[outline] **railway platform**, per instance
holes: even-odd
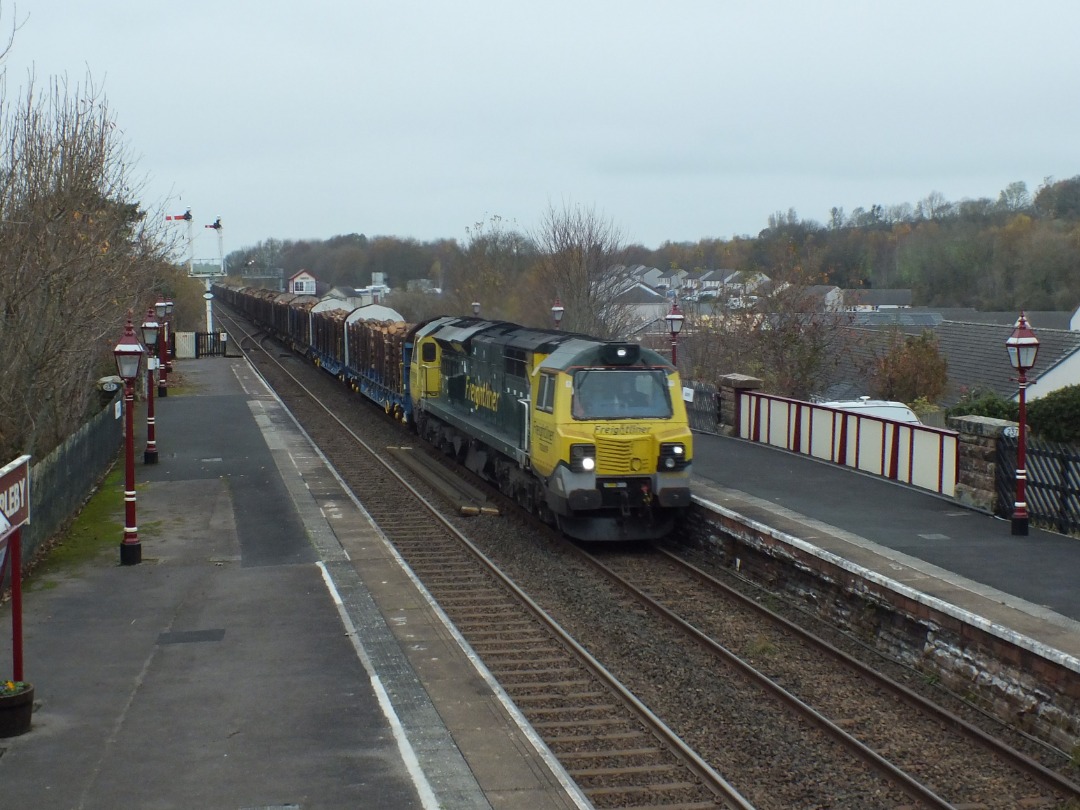
[[[36,702],[30,733],[0,740],[0,808],[144,808],[341,808],[559,810],[590,805],[409,575],[306,438],[244,359],[210,358],[178,363],[180,385],[156,403],[158,465],[137,464],[137,504],[142,564],[119,566],[122,517],[117,514],[111,550],[60,574],[43,576],[23,595],[25,678],[35,684]],[[9,629],[0,640],[0,661],[11,661]],[[3,607],[0,622],[10,629],[10,609]]]
[[[951,499],[773,447],[728,437],[695,434],[693,495],[697,501],[764,525],[787,543],[800,544],[807,553],[834,556],[861,576],[874,577],[895,589],[932,602],[967,625],[986,628],[1041,657],[1060,661],[1075,671],[1080,664],[1080,589],[1075,584],[1080,565],[1080,540],[1031,526],[1028,536],[1011,535],[1011,522],[963,507]]]

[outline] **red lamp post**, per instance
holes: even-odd
[[[164,397],[168,396],[168,388],[167,377],[168,363],[169,325],[166,317],[171,309],[171,302],[163,301],[158,301],[154,306],[156,317],[161,327],[158,339],[158,397]]]
[[[1016,493],[1012,519],[1012,535],[1028,536],[1029,520],[1026,498],[1026,390],[1028,383],[1026,374],[1035,364],[1039,342],[1029,325],[1025,315],[1022,311],[1012,333],[1005,343],[1011,363],[1018,373],[1019,417],[1016,480]]]
[[[676,301],[675,301],[669,314],[664,318],[667,322],[671,336],[672,364],[677,370],[677,343],[678,335],[682,328],[684,320],[684,316],[680,311]]]
[[[120,341],[114,349],[118,373],[125,383],[124,398],[125,426],[125,525],[120,555],[122,565],[132,565],[141,563],[141,545],[138,538],[136,519],[136,499],[134,465],[134,382],[138,378],[144,349],[136,337],[129,310],[128,320]]]
[[[147,351],[147,444],[144,453],[144,464],[156,464],[158,460],[158,452],[156,442],[156,424],[154,406],[154,369],[156,362],[155,356],[160,329],[160,325],[154,318],[154,309],[150,307],[147,311],[147,320],[142,323],[141,328],[143,343]]]
[[[563,306],[559,297],[556,297],[555,301],[551,309],[552,316],[554,324],[554,328],[557,330],[561,328],[561,324],[566,309]]]
[[[169,372],[173,372],[173,366],[172,361],[175,357],[175,347],[172,341],[172,334],[171,317],[174,307],[174,302],[171,300],[166,300],[166,316],[168,320],[169,330],[169,340],[167,340],[165,345],[166,351],[166,365]]]

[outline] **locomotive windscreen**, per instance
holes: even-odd
[[[577,419],[644,418],[671,418],[673,413],[666,375],[662,370],[626,369],[583,369],[574,374],[572,415]]]

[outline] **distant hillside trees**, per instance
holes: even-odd
[[[873,203],[849,211],[833,206],[825,225],[801,217],[792,209],[776,211],[758,234],[665,243],[653,248],[631,243],[615,225],[585,206],[552,207],[541,213],[535,232],[526,234],[495,216],[465,229],[465,239],[446,238],[427,242],[392,236],[366,237],[360,232],[323,241],[272,241],[229,254],[229,267],[281,267],[286,276],[306,268],[328,284],[367,286],[373,272],[382,272],[393,288],[404,290],[410,281],[422,280],[444,290],[446,307],[458,311],[480,297],[485,312],[540,323],[551,306],[537,306],[560,295],[566,308],[566,328],[616,333],[613,313],[598,307],[595,295],[620,288],[624,280],[611,277],[611,267],[642,265],[664,269],[758,271],[775,278],[782,273],[791,251],[797,252],[802,275],[810,282],[846,288],[911,288],[915,306],[966,306],[983,310],[1074,309],[1080,299],[1080,176],[1059,181],[1047,179],[1033,195],[1022,181],[1012,182],[992,196],[951,201],[935,190],[919,200],[889,204]]]

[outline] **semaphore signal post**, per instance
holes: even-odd
[[[203,279],[205,284],[206,320],[207,332],[212,334],[214,330],[213,322],[211,289],[214,278],[226,276],[226,272],[224,260],[223,239],[223,225],[219,216],[214,223],[206,225],[205,228],[215,230],[217,234],[218,250],[219,256],[217,262],[203,261],[196,263],[194,251],[194,233],[193,224],[194,218],[189,208],[184,214],[166,216],[166,222],[186,222],[188,234],[188,277]]]

